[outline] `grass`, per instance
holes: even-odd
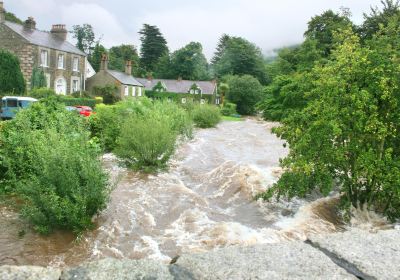
[[[244,118],[240,117],[226,116],[222,116],[222,120],[225,121],[237,121],[235,122],[240,121],[244,121]]]

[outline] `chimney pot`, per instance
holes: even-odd
[[[65,41],[67,38],[68,31],[66,30],[66,26],[63,24],[56,24],[52,26],[51,33],[52,34],[56,36],[62,40]]]
[[[33,17],[28,17],[28,18],[24,23],[24,28],[27,30],[35,30],[36,28],[36,23]]]
[[[3,1],[0,1],[0,23],[4,23],[5,21],[5,11]]]

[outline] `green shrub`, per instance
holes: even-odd
[[[45,88],[45,87],[43,88],[35,88],[30,91],[28,95],[31,97],[38,99],[44,99],[49,97],[53,97],[57,96],[54,90],[49,88]]]
[[[224,116],[230,116],[235,115],[237,114],[236,107],[237,107],[236,104],[227,102],[227,103],[223,104],[225,105],[221,108],[221,114]]]
[[[107,175],[102,169],[101,163],[98,158],[100,149],[97,144],[90,140],[89,134],[84,119],[71,112],[67,112],[62,105],[52,100],[45,101],[33,104],[30,108],[19,112],[15,119],[4,123],[0,136],[0,189],[3,193],[14,194],[21,202],[21,214],[33,224],[35,229],[42,233],[48,233],[55,229],[73,230],[76,234],[92,227],[91,219],[96,213],[105,207],[108,195],[107,182]]]
[[[118,139],[117,144],[116,154],[127,161],[130,166],[135,168],[142,169],[145,171],[153,171],[160,168],[164,168],[167,162],[175,150],[175,143],[178,135],[176,131],[174,131],[168,118],[159,118],[155,116],[144,116],[136,117],[132,116],[123,123],[120,137]]]
[[[67,106],[88,106],[92,108],[94,108],[96,105],[96,101],[95,99],[81,98],[76,98],[61,96],[58,97],[59,102],[63,103]]]
[[[92,99],[93,97],[90,92],[86,91],[81,91],[83,92],[78,91],[77,92],[73,92],[71,95],[72,97],[77,98],[85,98]]]
[[[31,80],[31,88],[33,89],[40,88],[44,88],[48,86],[47,84],[47,80],[45,74],[43,70],[43,68],[36,67],[34,68],[33,68]]]
[[[97,104],[103,104],[103,97],[95,97],[96,103]]]
[[[7,51],[0,49],[0,93],[4,94],[5,93],[10,93],[13,95],[23,95],[25,92],[25,81],[22,73],[20,69],[20,63],[18,57],[14,55]]]
[[[104,104],[111,105],[121,101],[121,98],[119,94],[118,93],[117,87],[113,85],[108,85],[104,87],[94,87],[92,94],[94,96],[99,96],[103,98],[103,102]]]
[[[221,116],[219,108],[213,105],[199,105],[194,108],[194,109],[191,114],[194,122],[197,127],[204,128],[208,128],[215,127],[221,120]]]

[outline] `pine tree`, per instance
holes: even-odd
[[[145,71],[150,72],[154,72],[157,64],[161,57],[165,56],[168,52],[167,42],[161,33],[158,27],[146,24],[144,24],[142,29],[140,30],[139,34],[141,34],[141,48],[140,52],[141,56],[140,62],[141,66]]]

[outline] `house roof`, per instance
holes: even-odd
[[[41,31],[35,29],[33,30],[26,30],[23,25],[7,21],[5,21],[5,25],[18,34],[24,38],[32,44],[40,46],[58,50],[79,55],[86,56],[86,54],[80,50],[70,43],[61,39],[54,35],[49,32]]]
[[[123,72],[111,70],[107,70],[108,73],[123,84],[128,85],[138,86],[143,87],[144,85],[139,82],[132,76]]]
[[[203,94],[212,94],[215,92],[216,84],[212,81],[199,81],[179,80],[157,79],[152,79],[136,78],[139,82],[145,86],[146,90],[152,90],[160,82],[165,85],[168,92],[180,93],[189,93],[189,92],[194,83],[201,89]]]

